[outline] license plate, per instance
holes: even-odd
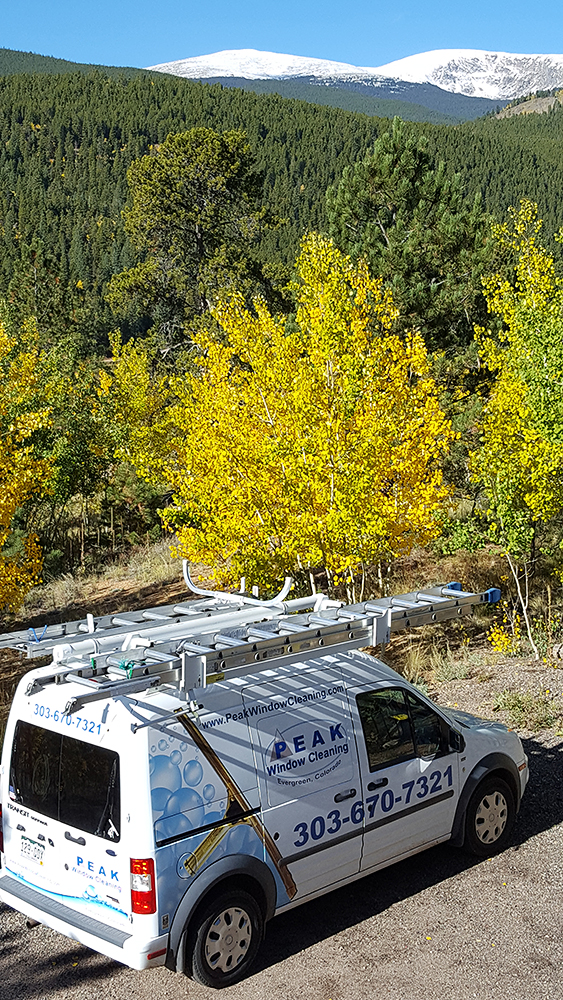
[[[42,864],[42,860],[44,851],[44,845],[22,836],[21,845],[21,855],[31,859]]]

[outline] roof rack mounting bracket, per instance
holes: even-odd
[[[157,674],[152,676],[136,680],[126,681],[117,681],[111,684],[108,684],[98,690],[89,691],[83,695],[69,699],[64,708],[63,717],[68,716],[81,709],[84,705],[101,700],[109,699],[115,696],[123,696],[141,692],[153,687],[157,687],[160,682],[160,678]]]

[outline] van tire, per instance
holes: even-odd
[[[469,852],[480,857],[487,857],[502,851],[507,845],[512,829],[516,813],[514,795],[509,785],[501,777],[492,777],[481,781],[470,799],[466,812],[465,840],[464,845]]]
[[[257,954],[264,935],[264,918],[260,907],[254,897],[244,890],[234,889],[215,896],[202,906],[189,927],[186,940],[186,969],[191,977],[200,984],[213,988],[224,988],[238,981],[247,974]]]

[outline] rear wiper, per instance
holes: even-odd
[[[119,831],[113,821],[113,816],[115,804],[117,784],[117,760],[114,760],[109,780],[105,805],[97,827],[93,834],[96,836],[107,836],[108,839],[114,839],[119,838]]]

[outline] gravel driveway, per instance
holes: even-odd
[[[563,740],[550,732],[524,740],[530,760],[530,780],[510,849],[492,860],[477,861],[444,845],[343,888],[271,921],[256,972],[249,979],[222,992],[233,1000],[437,1000],[560,1000],[563,996]],[[140,973],[121,966],[45,928],[27,931],[24,918],[0,903],[0,996],[5,1000],[111,1000],[131,996],[139,1000],[202,1000],[215,994],[162,968]]]

